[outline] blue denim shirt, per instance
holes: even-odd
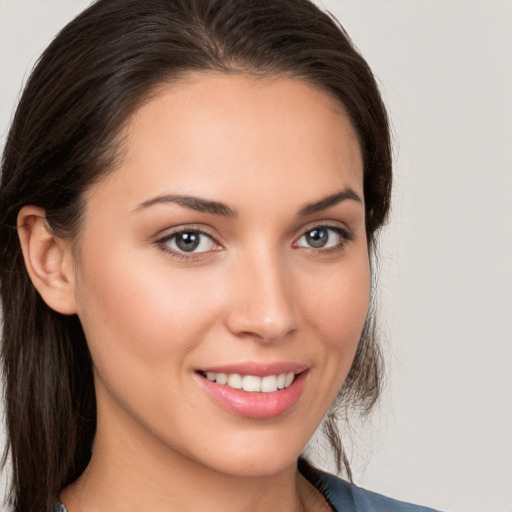
[[[321,483],[318,487],[332,507],[334,511],[339,512],[436,512],[434,509],[403,502],[363,489],[340,479],[332,475],[318,472]]]
[[[440,512],[433,509],[415,505],[392,499],[387,497],[361,488],[351,483],[319,470],[312,466],[304,458],[299,458],[298,467],[303,476],[318,489],[329,503],[334,512]]]

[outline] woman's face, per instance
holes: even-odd
[[[347,116],[329,95],[299,80],[211,74],[192,74],[179,84],[166,86],[136,112],[126,128],[120,167],[88,191],[85,215],[76,250],[76,304],[93,358],[98,405],[98,428],[96,448],[120,446],[118,457],[190,463],[225,473],[243,475],[271,475],[293,464],[321,421],[350,369],[366,315],[369,297],[369,263],[365,230],[362,159],[356,135]]]

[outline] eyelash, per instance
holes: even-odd
[[[293,247],[306,249],[316,253],[327,254],[343,251],[347,243],[354,239],[353,233],[345,229],[338,226],[322,225],[315,225],[303,231],[302,235],[293,243]],[[191,227],[192,228],[183,228],[173,232],[159,239],[155,243],[160,249],[174,258],[181,260],[190,261],[204,257],[205,254],[221,250],[216,248],[211,250],[199,252],[189,252],[178,249],[173,249],[169,247],[169,242],[176,239],[177,236],[187,234],[199,235],[201,237],[206,237],[217,247],[222,247],[211,235],[199,229]],[[324,248],[322,247],[317,248],[309,246],[310,247],[297,246],[301,239],[314,231],[319,231],[324,230],[330,232],[334,232],[341,240],[333,246]],[[331,235],[328,235],[327,244]]]
[[[309,247],[302,247],[305,249],[313,251],[317,253],[325,254],[329,254],[343,251],[347,243],[354,240],[354,234],[350,231],[344,228],[338,226],[324,225],[315,225],[307,228],[294,244],[294,246],[304,237],[310,232],[324,230],[328,232],[333,232],[340,238],[339,242],[330,247],[323,247],[319,248]],[[328,235],[327,244],[329,241],[330,235]]]
[[[221,246],[212,236],[201,229],[191,227],[189,228],[183,228],[173,232],[157,240],[156,243],[160,249],[174,258],[188,261],[200,258],[209,252],[214,252],[220,249],[214,249],[209,251],[197,252],[190,252],[169,248],[169,242],[176,238],[177,236],[185,234],[193,234],[208,238],[214,246],[221,247]]]

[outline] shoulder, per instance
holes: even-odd
[[[330,475],[322,473],[321,478],[324,485],[323,491],[324,493],[336,510],[351,510],[354,512],[433,512],[433,509],[396,500],[361,488]]]
[[[310,466],[306,468],[301,464],[300,470],[307,479],[321,491],[333,507],[335,511],[352,512],[437,512],[433,509],[416,505],[393,499],[364,489],[324,472]]]

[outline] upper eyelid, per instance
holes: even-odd
[[[156,237],[154,244],[166,253],[176,258],[191,261],[200,258],[202,258],[210,252],[216,252],[219,250],[224,250],[224,245],[217,241],[217,238],[208,233],[203,230],[196,228],[187,228],[186,226],[179,229],[175,229],[164,234],[162,236]],[[169,242],[179,234],[188,231],[196,232],[210,239],[213,244],[216,248],[212,251],[211,250],[198,252],[193,251],[189,252],[183,251],[179,249],[169,247]]]
[[[155,239],[154,244],[160,248],[164,252],[176,259],[187,261],[192,261],[204,258],[208,253],[217,251],[218,249],[197,252],[193,251],[188,252],[181,250],[178,248],[173,248],[169,247],[168,242],[170,241],[179,234],[187,231],[199,233],[209,238],[214,245],[223,249],[225,247],[219,243],[216,238],[203,230],[196,228],[187,228],[186,226],[179,229],[175,229]]]
[[[319,221],[311,224],[301,229],[296,239],[298,239],[303,236],[310,231],[321,228],[327,229],[331,229],[338,232],[343,232],[347,237],[354,238],[354,233],[352,229],[345,225],[341,225],[332,221]]]
[[[197,232],[210,238],[217,244],[221,245],[216,236],[204,228],[193,225],[183,225],[178,227],[168,228],[160,231],[156,234],[154,238],[158,242],[169,239],[178,234],[189,231]]]
[[[340,228],[350,230],[348,223],[340,219],[334,218],[318,218],[306,223],[302,223],[300,230],[307,231],[316,227],[325,227]]]
[[[355,237],[352,231],[344,227],[322,224],[316,224],[316,225],[305,230],[299,237],[295,238],[293,245],[298,251],[300,249],[308,251],[312,251],[317,254],[331,254],[333,251],[338,252],[345,250],[346,246],[350,244],[354,241]],[[299,245],[301,239],[305,237],[307,233],[316,229],[320,229],[333,230],[340,239],[334,246],[322,246],[317,248]]]

